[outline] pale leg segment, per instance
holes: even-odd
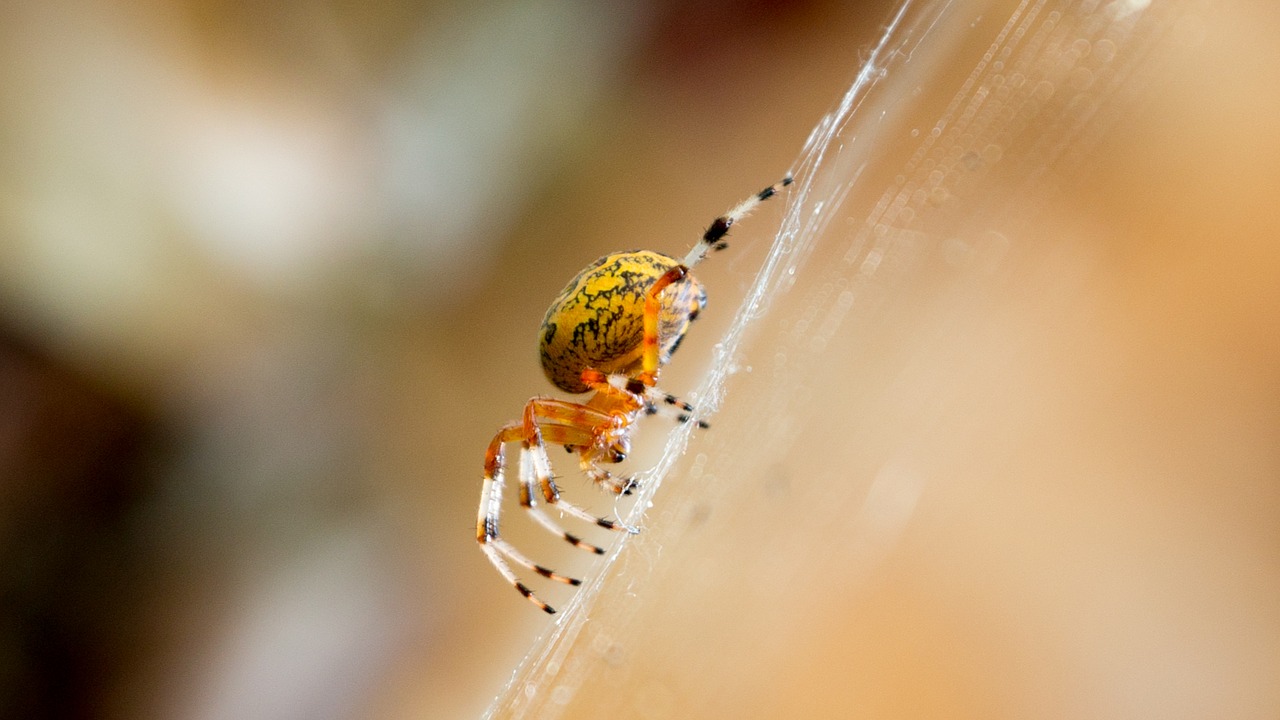
[[[535,448],[521,447],[520,461],[521,503],[535,521],[551,532],[573,545],[597,554],[604,554],[604,549],[586,542],[565,530],[553,519],[544,513],[536,504],[535,495],[537,484],[535,469],[537,463],[529,457],[537,452]],[[597,519],[588,514],[588,521],[594,523]],[[545,448],[542,448],[542,455],[545,461]],[[558,505],[562,507],[565,503],[562,500]]]
[[[522,450],[522,478],[524,473],[525,454],[529,455],[538,484],[541,488],[544,499],[564,512],[583,521],[597,525],[606,529],[639,533],[638,529],[619,522],[598,517],[575,505],[561,498],[552,476],[549,458],[543,445],[536,445]]]
[[[499,464],[497,470],[483,479],[478,522],[478,538],[482,551],[499,573],[525,597],[545,612],[553,614],[555,610],[541,599],[518,578],[505,558],[510,557],[518,563],[535,570],[550,578],[576,585],[578,581],[558,575],[529,561],[498,535],[501,503],[504,481],[502,468]],[[497,462],[502,460],[500,453]]]
[[[727,245],[724,239],[730,227],[747,216],[761,203],[777,194],[780,190],[793,182],[793,178],[789,175],[777,183],[766,188],[743,201],[723,215],[715,219],[705,232],[703,238],[687,255],[683,263],[686,268],[692,268],[704,259],[710,250],[723,250]]]
[[[782,188],[793,183],[789,175],[779,182],[764,189],[740,203],[725,214],[713,220],[701,239],[687,254],[682,264],[671,268],[658,278],[649,289],[646,298],[643,322],[644,333],[643,338],[642,372],[639,377],[647,385],[655,385],[659,367],[659,351],[658,320],[661,309],[660,294],[671,284],[683,280],[692,268],[702,261],[711,250],[721,250],[727,247],[726,236],[731,226],[746,216],[761,203],[777,194]]]

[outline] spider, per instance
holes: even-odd
[[[575,586],[582,582],[536,563],[499,535],[506,443],[520,441],[519,502],[535,521],[576,547],[601,555],[605,550],[568,532],[538,506],[537,496],[575,518],[613,531],[639,532],[623,523],[596,516],[560,497],[545,444],[559,445],[577,455],[582,472],[597,485],[621,495],[632,493],[634,480],[616,477],[600,465],[620,462],[627,456],[636,422],[643,415],[664,414],[681,423],[690,421],[693,407],[656,387],[660,369],[680,344],[688,328],[706,303],[706,295],[690,271],[711,252],[727,248],[726,235],[731,226],[793,181],[790,174],[715,219],[682,261],[653,251],[639,250],[606,254],[579,273],[553,301],[541,324],[540,353],[543,371],[555,386],[570,394],[594,393],[583,403],[536,395],[526,403],[521,419],[502,426],[488,446],[477,523],[477,539],[482,550],[500,574],[526,598],[547,613],[556,612],[515,575],[511,562],[549,579]],[[699,419],[698,427],[710,427]]]

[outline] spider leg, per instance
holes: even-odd
[[[606,374],[589,367],[581,373],[583,383],[600,395],[610,398],[618,404],[624,412],[642,411],[646,414],[655,414],[657,410],[656,405],[645,398],[649,388],[640,380],[621,373]],[[598,462],[598,458],[591,453],[589,448],[583,447],[580,456],[580,467],[583,473],[595,483],[606,487],[616,494],[629,495],[639,486],[633,476],[619,477],[601,467]]]
[[[684,261],[685,268],[690,268],[701,262],[711,250],[724,250],[728,245],[724,239],[732,225],[745,217],[761,203],[777,194],[780,190],[793,182],[793,178],[788,174],[781,181],[762,190],[743,201],[723,215],[714,219],[705,232],[701,240],[687,255]]]
[[[601,554],[605,552],[604,548],[594,545],[567,531],[541,509],[535,501],[536,481],[533,469],[536,464],[529,458],[530,448],[522,446],[520,460],[520,503],[533,519],[549,531],[575,546],[596,554]],[[594,522],[595,518],[589,518]]]
[[[519,423],[512,423],[503,427],[494,437],[487,454],[477,521],[477,539],[483,552],[497,571],[525,597],[547,613],[554,614],[556,610],[539,599],[533,591],[520,580],[507,562],[508,558],[548,578],[577,586],[581,581],[560,575],[531,561],[499,536],[499,529],[502,497],[504,486],[505,457],[504,444],[519,437],[523,426]]]
[[[649,387],[656,383],[659,365],[659,319],[661,308],[660,294],[669,286],[684,279],[692,267],[702,261],[711,250],[721,250],[728,246],[724,239],[732,225],[746,216],[761,203],[777,194],[782,188],[792,183],[792,178],[788,175],[779,182],[764,189],[740,203],[725,214],[713,220],[701,239],[689,252],[682,263],[668,270],[653,283],[646,294],[643,322],[643,343],[642,372],[635,378]]]
[[[585,522],[591,523],[610,530],[638,533],[637,529],[620,522],[597,516],[561,498],[550,469],[550,463],[544,446],[539,445],[528,448],[537,482],[541,489],[543,497],[548,504],[554,505],[564,512]],[[596,552],[604,552],[598,548]]]
[[[524,442],[521,452],[521,504],[532,513],[537,521],[572,544],[599,554],[604,553],[603,549],[585,542],[564,530],[536,506],[533,495],[534,482],[540,487],[542,496],[547,503],[574,517],[610,530],[626,530],[633,533],[637,531],[618,522],[593,515],[585,510],[561,498],[553,476],[538,418],[573,428],[585,429],[614,424],[614,418],[608,413],[575,403],[546,398],[535,398],[526,405],[523,428]],[[548,432],[565,432],[549,430],[554,425],[548,425]]]
[[[642,371],[634,380],[647,386],[653,386],[656,382],[658,372],[660,355],[659,320],[661,308],[660,295],[668,286],[683,279],[688,275],[689,267],[684,263],[669,269],[653,283],[646,295],[643,319],[643,338]]]
[[[537,573],[542,576],[555,581],[575,586],[581,585],[582,580],[559,574],[549,568],[536,563],[522,553],[504,539],[498,537],[490,539],[490,544],[494,546],[497,550],[512,561]]]
[[[621,493],[632,485],[629,479],[615,479],[611,473],[601,468],[595,460],[597,439],[596,430],[615,424],[615,416],[598,408],[556,400],[546,399],[538,408],[540,419],[539,427],[545,443],[562,445],[571,452],[578,452],[580,456],[580,469],[594,484],[606,486],[615,493]],[[619,400],[623,410],[639,409],[644,401],[630,393],[611,387],[603,374],[593,370],[582,373],[587,385],[601,393]],[[588,521],[597,524],[599,519],[592,516]],[[590,425],[583,426],[584,419],[590,419]],[[571,424],[550,424],[550,422],[565,422]]]
[[[694,407],[688,403],[655,387],[647,387],[645,393],[647,414],[662,415],[682,424],[690,421],[693,417]],[[695,422],[700,429],[708,429],[710,426],[708,422],[699,419]]]
[[[614,399],[619,403],[623,412],[639,409],[646,404],[643,397],[647,386],[640,380],[621,373],[606,374],[593,368],[587,368],[581,372],[582,383],[598,393]]]
[[[571,585],[579,585],[581,581],[558,573],[535,562],[500,536],[501,503],[505,485],[505,447],[508,442],[521,441],[519,464],[519,502],[536,522],[573,545],[601,555],[605,549],[587,542],[567,531],[538,505],[536,499],[539,492],[546,502],[579,519],[612,530],[638,532],[625,524],[596,516],[561,498],[553,477],[545,441],[579,450],[593,447],[603,429],[617,428],[620,416],[588,405],[547,398],[534,398],[527,403],[522,421],[504,425],[494,437],[488,449],[477,520],[477,539],[485,555],[501,575],[525,597],[547,613],[557,612],[521,581],[512,568],[513,564],[529,569],[546,578]],[[601,478],[588,474],[599,483]]]
[[[593,444],[594,440],[590,433],[575,427],[556,425],[546,425],[541,428],[544,440],[548,444],[562,445],[571,452],[578,452],[580,456],[579,461],[581,471],[593,483],[604,486],[616,494],[629,494],[635,489],[635,482],[629,477],[618,477],[600,467],[594,456]]]
[[[605,374],[590,368],[583,371],[581,376],[583,383],[600,394],[618,400],[624,408],[641,410],[647,415],[661,415],[680,423],[691,421],[694,410],[692,405],[652,385],[646,385],[642,379],[634,378],[622,373]],[[589,452],[583,452],[580,461],[581,469],[592,481],[605,486],[617,494],[630,495],[638,486],[633,477],[617,477],[600,467]],[[706,421],[696,420],[697,427],[707,429],[711,426]]]
[[[694,407],[683,400],[652,385],[646,385],[643,380],[620,373],[614,373],[607,376],[593,369],[588,369],[582,373],[583,383],[598,392],[624,398],[632,407],[643,408],[646,415],[663,415],[683,424],[692,419]],[[709,423],[698,419],[697,424],[699,428],[706,429],[710,427]]]
[[[589,453],[581,453],[579,461],[580,469],[593,483],[603,486],[616,494],[629,495],[639,486],[631,476],[618,476],[600,467],[597,461],[591,457]]]

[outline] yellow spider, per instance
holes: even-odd
[[[637,531],[621,523],[598,517],[562,499],[554,480],[545,443],[560,445],[579,454],[581,469],[592,481],[619,494],[629,494],[634,486],[631,479],[616,478],[600,464],[620,462],[626,457],[637,419],[646,414],[672,414],[678,422],[688,422],[694,408],[655,387],[660,368],[668,361],[706,301],[705,293],[690,272],[711,250],[725,249],[728,228],[793,181],[789,175],[715,219],[683,261],[652,251],[619,252],[604,256],[579,273],[552,303],[543,320],[539,340],[542,365],[547,377],[560,389],[572,394],[595,393],[584,403],[535,396],[525,406],[522,419],[502,426],[487,448],[477,524],[477,541],[492,564],[521,594],[547,613],[556,612],[518,579],[507,560],[549,579],[577,586],[582,581],[559,574],[531,560],[498,534],[504,481],[506,443],[520,441],[519,502],[537,522],[575,546],[600,554],[605,551],[566,531],[538,507],[535,495],[539,490],[544,501],[577,518],[611,530]]]

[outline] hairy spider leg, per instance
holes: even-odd
[[[526,461],[531,460],[534,475],[546,502],[579,519],[607,529],[634,533],[638,531],[619,522],[596,516],[561,498],[552,473],[550,460],[537,423],[538,414],[550,420],[559,419],[567,424],[581,427],[588,424],[580,418],[595,416],[602,421],[589,426],[595,429],[614,424],[616,416],[576,403],[546,398],[531,400],[526,406],[524,421],[526,440],[521,453],[521,474],[524,479]]]
[[[545,444],[563,446],[571,453],[578,452],[580,469],[589,480],[597,484],[603,485],[616,494],[629,494],[635,484],[628,478],[618,478],[608,471],[601,468],[595,458],[595,438],[588,432],[578,428],[559,425],[542,425],[541,430]]]
[[[579,580],[562,576],[531,561],[500,537],[499,529],[505,470],[505,443],[522,438],[523,423],[510,423],[502,428],[495,436],[487,452],[477,526],[477,539],[483,552],[500,574],[525,597],[547,613],[555,613],[554,609],[543,601],[527,586],[522,583],[507,562],[507,558],[548,578],[574,585],[580,584]]]
[[[593,515],[561,498],[552,476],[550,460],[547,454],[542,433],[542,426],[552,427],[559,426],[580,429],[584,434],[573,438],[575,446],[589,434],[593,442],[599,430],[615,423],[611,414],[581,404],[550,398],[534,398],[526,404],[523,423],[523,442],[520,456],[521,504],[537,522],[572,544],[597,554],[603,554],[603,548],[593,545],[566,531],[536,505],[535,486],[539,489],[546,502],[583,521],[613,530],[625,529],[619,524]]]
[[[501,501],[505,485],[505,444],[519,440],[522,444],[519,469],[521,505],[540,525],[574,545],[597,554],[603,554],[605,550],[566,531],[537,505],[535,498],[538,489],[548,502],[583,520],[613,530],[634,530],[619,523],[597,517],[561,499],[552,479],[544,441],[575,446],[588,446],[595,442],[597,430],[616,422],[610,414],[584,405],[550,398],[533,398],[526,406],[524,420],[504,425],[494,437],[487,451],[477,527],[477,539],[484,553],[502,576],[524,596],[545,612],[556,612],[518,578],[508,561],[527,568],[549,579],[572,585],[580,585],[580,580],[559,574],[531,560],[500,536]]]
[[[660,363],[659,318],[661,307],[660,295],[669,285],[684,279],[692,268],[702,261],[710,251],[727,248],[726,236],[731,226],[746,216],[761,203],[777,194],[780,190],[794,182],[789,174],[778,182],[751,196],[724,214],[714,219],[699,241],[686,256],[683,263],[668,270],[651,286],[646,297],[643,324],[644,329],[642,371],[636,378],[649,387],[655,386]]]
[[[593,369],[587,369],[581,375],[584,384],[602,394],[622,399],[627,410],[643,408],[646,415],[662,414],[680,423],[688,422],[694,409],[692,405],[654,386],[645,385],[642,381],[622,373],[613,373],[607,376]],[[700,421],[698,426],[705,429],[710,425]]]
[[[686,268],[692,268],[704,259],[710,250],[724,250],[728,245],[724,239],[732,225],[745,217],[761,203],[777,194],[782,188],[792,184],[793,178],[788,175],[780,181],[762,190],[743,201],[723,215],[714,219],[705,232],[701,240],[687,255],[683,263]]]
[[[600,393],[625,398],[629,409],[642,408],[645,415],[661,415],[681,424],[691,421],[694,407],[681,399],[654,386],[647,386],[640,380],[621,373],[613,373],[606,377],[597,371],[589,369],[582,374],[583,382]],[[709,423],[699,420],[696,425],[702,429],[709,429]]]
[[[643,383],[623,373],[606,374],[593,368],[588,368],[581,373],[582,383],[596,392],[589,402],[589,406],[608,411],[623,418],[624,427],[628,427],[642,414],[653,414],[654,405],[645,398],[646,387]],[[604,486],[616,494],[629,495],[638,487],[632,476],[619,477],[599,466],[597,448],[580,447],[580,469],[592,482]],[[614,458],[604,458],[610,462],[619,462],[626,456],[619,456]]]
[[[535,471],[535,464],[530,458],[530,449],[522,446],[519,459],[520,465],[519,473],[520,481],[520,504],[537,523],[574,546],[596,554],[604,554],[604,548],[594,545],[567,531],[554,519],[545,513],[537,504],[538,480]]]
[[[581,372],[582,383],[598,394],[590,400],[593,405],[607,404],[616,412],[627,413],[640,409],[644,406],[643,396],[645,385],[622,373],[606,374],[593,368],[587,368]]]
[[[653,415],[660,415],[682,424],[690,422],[695,408],[690,404],[671,394],[663,391],[656,387],[646,387],[644,392],[646,414]],[[702,420],[696,420],[696,426],[701,429],[708,429],[711,424]]]

